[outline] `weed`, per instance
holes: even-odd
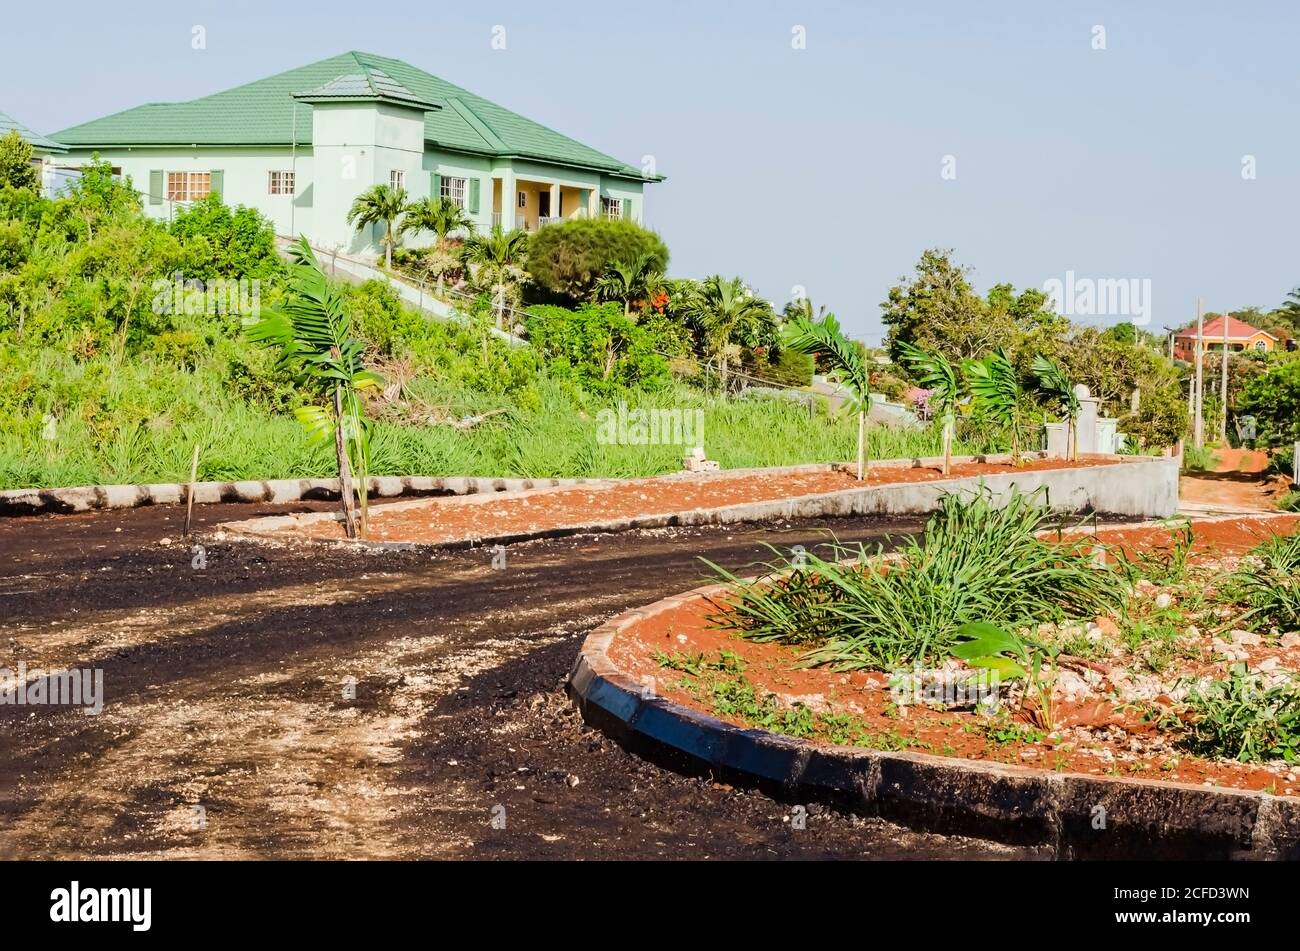
[[[1300,757],[1300,685],[1285,683],[1264,689],[1258,675],[1248,674],[1245,664],[1234,664],[1226,678],[1192,689],[1182,709],[1166,711],[1159,721],[1160,727],[1180,732],[1182,745],[1190,751],[1205,756],[1234,758],[1245,763],[1279,759],[1293,761]]]

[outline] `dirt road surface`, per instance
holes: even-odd
[[[885,523],[857,519],[789,526],[659,530],[615,536],[588,536],[510,547],[504,568],[493,569],[491,551],[366,553],[234,543],[196,550],[179,540],[180,512],[157,508],[0,521],[0,668],[102,668],[106,706],[97,717],[68,707],[0,705],[0,856],[18,858],[136,857],[141,858],[926,858],[1019,857],[1021,853],[985,843],[914,833],[891,825],[813,809],[803,830],[792,829],[790,807],[766,796],[650,765],[583,725],[562,690],[583,634],[615,613],[697,584],[704,577],[701,555],[735,569],[766,555],[762,543],[814,545],[831,526],[842,540],[882,540]],[[295,509],[232,505],[199,509],[199,531],[226,520]],[[894,522],[895,533],[918,527]]]

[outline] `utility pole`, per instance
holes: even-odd
[[[1203,404],[1204,336],[1203,299],[1198,298],[1197,305],[1197,328],[1195,348],[1194,409],[1194,427],[1193,444],[1198,449],[1203,448],[1204,442],[1204,408]]]
[[[1223,349],[1221,365],[1221,415],[1219,431],[1219,442],[1222,447],[1227,448],[1227,429],[1229,365],[1229,339],[1228,324],[1231,314],[1222,314],[1223,328],[1222,343]]]

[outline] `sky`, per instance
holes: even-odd
[[[779,307],[801,293],[838,314],[850,332],[874,345],[881,340],[880,304],[927,248],[951,248],[981,292],[996,283],[1073,290],[1066,304],[1081,318],[1104,324],[1131,319],[1157,330],[1194,321],[1198,297],[1208,311],[1279,304],[1300,277],[1292,234],[1300,193],[1300,74],[1294,66],[1300,4],[1285,2],[1013,2],[701,0],[429,3],[132,1],[128,6],[63,0],[56,10],[30,3],[7,5],[0,35],[0,109],[44,134],[149,101],[188,100],[353,49],[399,58],[637,166],[649,155],[667,181],[647,187],[646,220],[669,244],[672,276],[740,275]],[[1087,290],[1124,280],[1128,302],[1113,292],[1088,308]],[[194,49],[195,27],[203,27],[204,49]]]

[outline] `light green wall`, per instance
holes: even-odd
[[[278,235],[306,235],[315,245],[364,256],[381,253],[382,224],[357,233],[345,221],[354,197],[375,184],[388,184],[392,169],[402,169],[409,198],[418,199],[431,195],[434,174],[479,180],[479,208],[472,216],[478,229],[487,230],[493,222],[494,194],[498,190],[506,224],[513,219],[519,180],[564,186],[566,217],[573,212],[569,205],[580,191],[631,200],[633,220],[643,221],[643,186],[640,182],[610,177],[594,171],[528,160],[478,156],[425,148],[423,114],[418,110],[381,103],[300,104],[299,108],[313,110],[313,145],[297,148],[144,147],[98,150],[102,158],[121,168],[142,195],[147,214],[167,220],[176,210],[171,201],[149,202],[150,171],[164,172],[175,171],[221,171],[223,199],[229,204],[251,206],[270,218]],[[269,172],[296,170],[296,198],[269,194]],[[59,164],[78,165],[90,160],[90,150],[71,150]],[[431,233],[406,234],[402,244],[421,247],[433,241]],[[529,221],[536,222],[536,198],[530,198]]]
[[[300,194],[313,179],[311,149],[299,149],[295,161],[290,148],[170,148],[96,149],[102,159],[121,169],[141,195],[144,209],[151,216],[168,220],[177,210],[165,197],[165,173],[171,171],[222,172],[224,199],[228,204],[255,207],[272,221],[278,233],[309,232],[313,225],[313,210],[309,205],[313,195],[300,195],[295,207],[289,196],[269,195],[269,172],[293,170],[296,166],[298,189]],[[150,171],[164,172],[164,196],[162,202],[152,203],[149,199]],[[70,150],[58,164],[79,165],[90,161],[92,154],[89,150]]]

